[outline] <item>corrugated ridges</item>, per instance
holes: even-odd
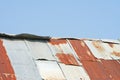
[[[120,53],[120,44],[117,42],[114,43],[112,40],[112,42],[99,40],[79,39],[62,38],[60,39],[51,38],[50,40],[26,40],[28,39],[20,40],[3,39],[3,42],[7,52],[9,59],[10,60],[18,80],[43,80],[41,79],[50,80],[119,80],[120,78]],[[25,72],[23,71],[26,70]]]

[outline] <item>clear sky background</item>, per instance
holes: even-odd
[[[22,33],[29,33],[44,36],[63,37],[70,37],[89,38],[99,38],[116,39],[120,38],[120,0],[0,0],[0,32],[3,33],[17,34]]]

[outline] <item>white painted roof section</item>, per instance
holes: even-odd
[[[101,59],[109,59],[112,60],[112,59],[120,59],[120,56],[119,55],[120,55],[120,44],[112,44],[115,47],[111,48],[108,43],[103,43],[102,41],[84,41],[90,49],[96,58],[101,58]],[[95,47],[95,45],[97,46]],[[112,52],[115,52],[115,53]],[[95,43],[95,44],[94,44]],[[117,52],[117,53],[116,52]],[[115,54],[116,53],[116,54]],[[117,55],[116,55],[117,54]]]
[[[68,80],[90,80],[89,76],[87,74],[82,66],[79,66],[67,65],[60,63],[60,66],[65,75],[67,79]]]
[[[31,52],[32,57],[35,59],[42,59],[51,60],[55,60],[55,59],[47,43],[47,41],[43,40],[45,41],[41,40],[43,41],[38,40],[40,41],[35,41],[25,40],[26,43],[28,47],[30,52]]]
[[[56,61],[36,61],[37,66],[40,74],[41,74],[41,77],[45,80],[66,80],[59,66]]]
[[[14,69],[16,76],[17,80],[42,80],[42,78],[40,76],[36,66],[33,60],[30,55],[26,45],[25,44],[23,40],[14,40],[16,41],[12,40],[4,40],[4,45],[7,51],[7,53],[11,61],[11,63]]]

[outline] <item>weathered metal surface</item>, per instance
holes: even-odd
[[[76,58],[75,58],[73,50],[72,50],[66,40],[59,40],[51,39],[49,43],[49,45],[52,50],[54,54],[57,58],[57,60],[65,64],[78,65],[79,65],[79,64]]]
[[[95,39],[97,40],[91,39],[92,40],[84,39],[79,39],[81,40],[75,39],[70,39],[65,38],[57,39],[52,39],[49,41],[45,39],[41,40],[26,40],[20,39],[22,40],[11,38],[13,39],[3,39],[3,43],[0,39],[0,80],[119,80],[120,78],[120,45],[119,43],[114,41],[101,40]]]
[[[3,42],[4,42],[5,49],[6,47],[7,55],[8,55],[11,62],[13,68],[15,72],[16,79],[19,80],[42,80],[40,76],[36,66],[32,58],[33,57],[31,57],[26,45],[25,46],[25,42],[22,40],[14,40],[16,41],[12,40],[5,40],[4,38]]]
[[[69,40],[72,46],[76,52],[80,60],[95,60],[95,58],[89,49],[83,41],[79,40]]]
[[[66,78],[68,79],[66,80],[90,80],[89,76],[87,74],[82,66],[78,66],[68,65],[62,64],[60,63],[61,68],[64,73]]]
[[[61,62],[65,64],[68,64],[71,65],[69,64],[74,65],[79,65],[74,56],[71,54],[58,53],[56,55]]]
[[[25,41],[28,47],[30,52],[32,55],[34,59],[42,59],[51,60],[55,60],[55,59],[49,47],[48,46],[47,41],[43,40],[45,41],[41,40],[37,41],[39,40],[36,41],[29,41],[31,40],[27,41],[29,40]]]
[[[96,58],[103,59],[120,59],[120,44],[109,43],[105,43],[101,41],[85,41],[85,42],[92,52]]]
[[[91,61],[82,61],[82,63],[88,74],[91,80],[112,80],[108,72],[106,72],[106,70],[102,64],[101,62]]]
[[[111,80],[120,80],[120,64],[115,60],[102,60],[102,63],[107,72],[111,78]]]
[[[56,63],[58,62],[52,61],[36,61],[37,66],[40,74],[43,80],[66,80],[58,64]]]
[[[108,49],[107,47],[107,50],[111,50],[112,51],[110,56],[114,59],[120,59],[120,44],[118,44],[108,43],[109,47]]]
[[[119,40],[107,39],[101,39],[101,41],[111,43],[120,43]]]
[[[3,41],[1,39],[0,42],[0,80],[16,80],[15,74],[12,66],[10,61],[8,57],[5,49],[3,45]]]

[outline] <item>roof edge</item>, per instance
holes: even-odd
[[[3,33],[0,33],[0,38],[14,39],[24,39],[37,40],[50,40],[52,38],[48,36],[40,36],[27,33],[24,33],[15,35],[11,35]]]

